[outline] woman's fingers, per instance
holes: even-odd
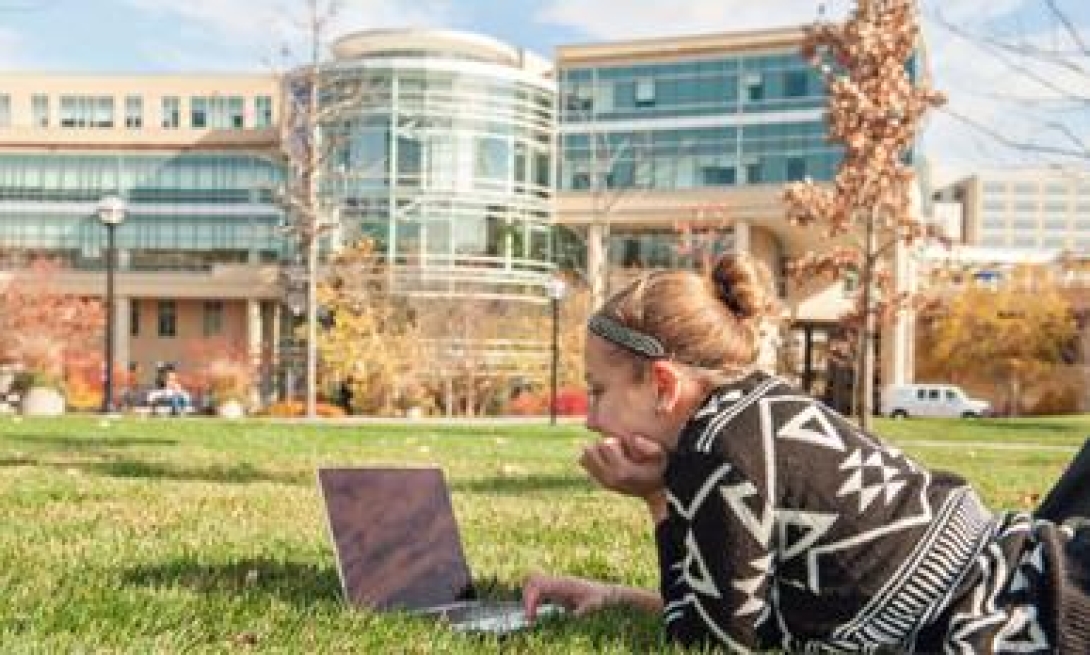
[[[538,608],[542,602],[550,602],[560,604],[578,616],[594,608],[588,605],[588,591],[593,587],[589,581],[566,577],[556,577],[537,574],[532,574],[527,578],[523,588],[523,605],[528,619],[532,621],[536,618]]]
[[[628,449],[630,457],[635,461],[640,462],[661,462],[665,460],[666,456],[666,452],[659,443],[645,437],[638,435],[633,435],[628,441]]]

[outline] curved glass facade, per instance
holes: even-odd
[[[511,298],[540,298],[553,267],[551,230],[554,157],[555,90],[543,67],[527,65],[529,55],[480,37],[447,32],[405,32],[405,38],[390,38],[392,33],[377,31],[350,34],[335,45],[336,59],[323,66],[324,88],[352,89],[322,102],[344,102],[347,108],[322,127],[322,137],[333,151],[322,177],[322,189],[340,206],[345,241],[369,236],[395,269],[400,291],[413,294]]]

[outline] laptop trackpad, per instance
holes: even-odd
[[[420,613],[438,617],[450,624],[454,630],[466,632],[478,632],[496,634],[505,634],[530,627],[521,602],[513,601],[470,600],[453,603],[425,610]],[[538,608],[538,617],[554,616],[563,612],[563,608],[554,605],[544,604]]]

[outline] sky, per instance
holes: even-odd
[[[933,84],[949,96],[948,105],[928,118],[922,150],[939,179],[956,177],[976,170],[1018,166],[1052,166],[1064,159],[1051,152],[1008,147],[1003,141],[1067,146],[1073,136],[1090,133],[1090,6],[1085,0],[1055,0],[1069,27],[1048,12],[1046,0],[922,0],[921,13]],[[305,0],[0,0],[0,69],[99,73],[113,72],[263,71],[303,62],[306,42],[301,29]],[[853,4],[847,0],[573,0],[343,0],[326,34],[333,36],[359,29],[395,27],[441,27],[482,33],[551,58],[557,45],[632,38],[718,32],[807,24],[820,17],[842,20]],[[1046,65],[1040,57],[1029,60],[989,46],[980,34],[1054,51],[1081,51],[1058,65]],[[1081,168],[1090,168],[1090,156],[1075,161]]]

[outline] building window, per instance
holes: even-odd
[[[140,330],[140,302],[136,299],[130,299],[130,314],[129,318],[130,326],[130,336],[135,337],[139,336]]]
[[[236,96],[226,99],[226,109],[227,119],[222,127],[227,127],[240,130],[244,128],[244,97]]]
[[[216,96],[205,97],[190,97],[191,127],[198,129],[214,129],[223,130],[244,129],[245,99],[241,96]]]
[[[255,109],[254,116],[254,128],[268,128],[272,126],[272,98],[269,96],[257,96],[254,100]]]
[[[99,128],[112,128],[114,125],[114,99],[111,97],[99,97],[95,99],[95,105],[93,126]]]
[[[763,182],[763,165],[759,162],[746,164],[746,182],[750,184],[754,184]]]
[[[112,128],[114,123],[113,114],[113,98],[108,96],[81,96],[65,95],[60,98],[60,127],[65,128]]]
[[[49,96],[44,94],[34,94],[32,97],[32,119],[34,127],[45,128],[49,128]]]
[[[163,337],[173,337],[177,336],[177,309],[175,301],[158,301],[158,336]]]
[[[6,94],[0,94],[0,127],[11,127],[11,104],[10,95]]]
[[[580,84],[576,85],[572,85],[571,89],[565,94],[565,106],[567,110],[579,112],[589,112],[593,110],[594,104],[593,88],[588,84]]]
[[[190,110],[191,114],[190,121],[190,127],[197,129],[203,129],[208,127],[208,112],[207,99],[202,97],[192,97],[190,100]]]
[[[727,186],[735,184],[736,179],[734,167],[728,166],[707,166],[701,168],[702,176],[702,182],[704,186]]]
[[[162,98],[162,115],[161,126],[166,129],[178,129],[180,126],[180,99],[175,96],[167,96]]]
[[[806,161],[804,157],[789,157],[786,161],[786,177],[787,181],[800,181],[806,177]]]
[[[758,73],[748,73],[743,76],[743,85],[745,88],[745,96],[748,101],[759,101],[763,100],[765,96],[764,89],[764,84],[762,75]]]
[[[788,98],[793,98],[806,97],[809,93],[808,85],[809,79],[807,72],[803,71],[785,71],[783,80],[784,88],[784,96]]]
[[[222,334],[223,330],[223,323],[224,305],[222,301],[207,301],[204,303],[203,326],[203,333],[205,337],[209,337]]]
[[[125,102],[125,127],[131,129],[138,129],[142,127],[143,109],[142,97],[138,96],[127,96]]]
[[[655,102],[655,80],[651,77],[642,77],[635,80],[635,105],[638,107],[645,107],[654,106]]]

